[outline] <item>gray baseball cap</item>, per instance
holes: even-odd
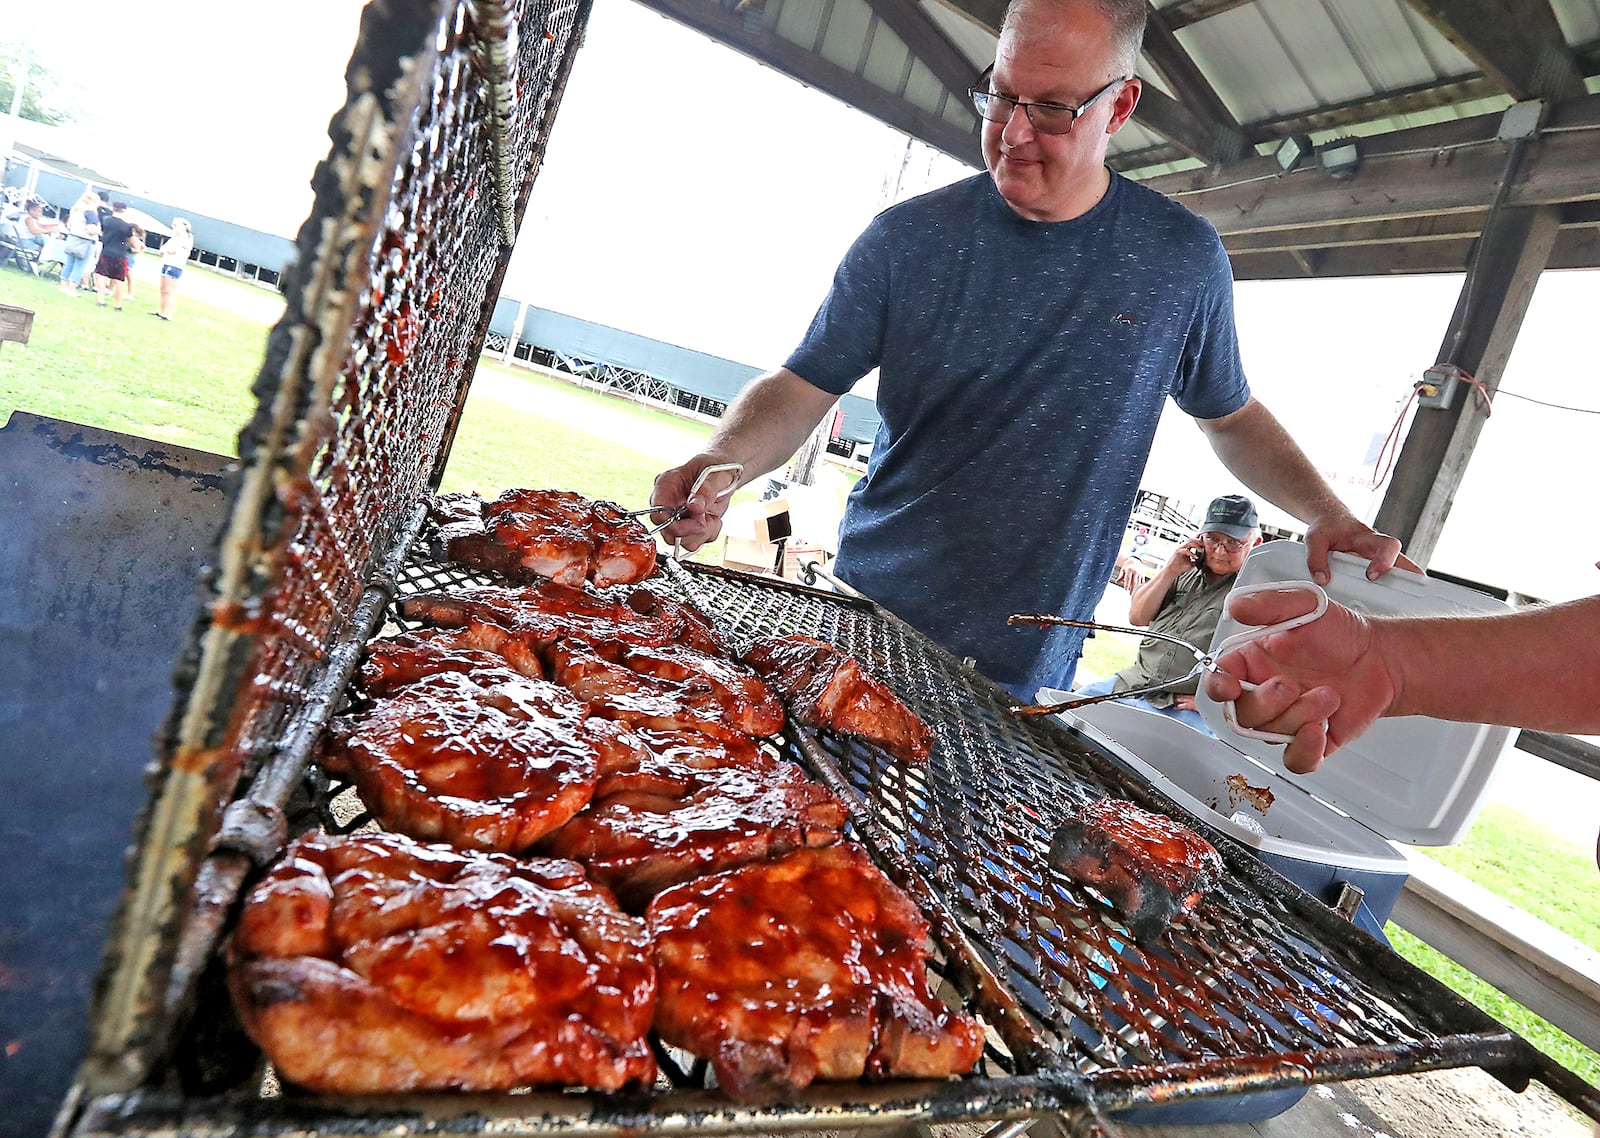
[[[1200,533],[1218,533],[1238,539],[1249,538],[1258,527],[1257,513],[1253,503],[1249,498],[1238,495],[1227,495],[1214,499],[1208,506],[1204,521],[1200,528]]]

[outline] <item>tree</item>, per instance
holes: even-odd
[[[26,72],[27,77],[20,114],[21,118],[50,125],[59,125],[79,119],[83,104],[82,91],[33,59],[32,54],[25,44],[0,40],[0,116],[9,112],[18,80]]]

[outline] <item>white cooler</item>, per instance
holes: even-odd
[[[1388,840],[1414,845],[1450,845],[1471,826],[1498,758],[1513,736],[1512,728],[1406,717],[1379,720],[1367,733],[1334,753],[1311,775],[1291,775],[1282,765],[1283,747],[1232,734],[1202,686],[1197,705],[1218,739],[1209,738],[1168,717],[1112,701],[1062,713],[1062,719],[1100,743],[1113,757],[1255,852],[1270,865],[1330,905],[1348,882],[1366,891],[1358,922],[1379,935],[1407,877],[1406,860]],[[1337,553],[1331,557],[1332,580],[1325,589],[1332,599],[1366,614],[1441,615],[1508,611],[1501,601],[1458,585],[1398,569],[1369,582],[1364,559]],[[1236,586],[1310,581],[1303,544],[1278,540],[1253,550],[1238,576]],[[1231,802],[1227,776],[1241,774],[1250,786],[1270,788],[1274,801],[1264,813],[1237,795]],[[1211,643],[1213,647],[1242,627],[1225,612]],[[1040,691],[1041,703],[1064,697],[1059,693]]]

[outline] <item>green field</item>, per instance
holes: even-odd
[[[6,267],[0,270],[0,302],[32,308],[37,313],[29,345],[6,344],[0,352],[0,419],[15,408],[220,453],[233,454],[238,430],[254,407],[249,390],[258,369],[268,328],[186,295],[178,321],[168,324],[146,315],[156,293],[152,279],[139,282],[143,302],[120,314],[96,307],[92,298],[65,298],[50,284]],[[510,376],[524,393],[515,406],[474,393],[469,400],[446,476],[445,487],[492,493],[511,485],[550,485],[627,503],[645,504],[654,475],[666,465],[662,453],[687,455],[710,433],[707,426],[527,372],[486,362],[479,375]],[[1509,810],[1490,805],[1462,843],[1433,855],[1471,879],[1600,950],[1600,896],[1589,854]],[[1600,1058],[1391,925],[1397,949],[1593,1082],[1600,1081]],[[1132,659],[1133,646],[1111,637],[1092,638],[1083,666],[1099,675],[1110,675]],[[209,294],[225,298],[227,289],[247,290],[258,303],[259,288],[219,278],[207,282]],[[562,408],[560,418],[532,413],[528,407]],[[648,447],[628,443],[648,438]]]

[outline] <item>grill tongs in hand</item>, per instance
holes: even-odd
[[[692,485],[682,505],[672,508],[655,505],[638,510],[627,512],[625,516],[632,517],[648,516],[660,512],[665,512],[666,519],[646,532],[652,536],[687,515],[690,502],[704,485],[709,476],[721,473],[732,473],[734,477],[729,486],[712,497],[713,502],[731,494],[738,485],[744,469],[741,463],[712,464],[702,469]]]
[[[1133,634],[1174,644],[1188,650],[1196,661],[1186,675],[1112,694],[1080,696],[1049,704],[1013,706],[1010,710],[1015,714],[1034,716],[1054,714],[1068,709],[1153,693],[1217,670],[1217,659],[1235,648],[1276,633],[1308,624],[1319,618],[1328,608],[1328,597],[1320,587],[1312,583],[1298,582],[1293,587],[1312,591],[1316,598],[1315,608],[1308,612],[1270,625],[1248,626],[1224,639],[1213,652],[1202,649],[1179,637],[1139,628],[1076,620],[1045,613],[1014,614],[1007,619],[1010,625],[1054,625]],[[1230,700],[1222,704],[1224,718],[1230,729],[1240,736],[1281,744],[1292,742],[1294,736],[1239,726],[1234,703]],[[1234,588],[1230,596],[1242,596],[1287,587],[1282,582]],[[1245,691],[1255,690],[1258,685],[1235,676]]]

